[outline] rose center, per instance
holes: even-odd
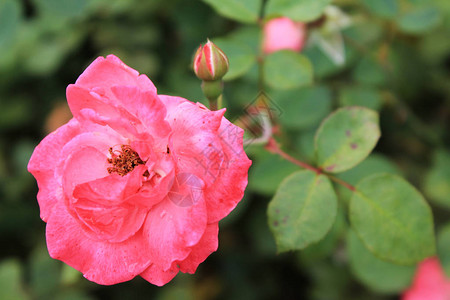
[[[128,145],[121,145],[121,150],[116,150],[114,151],[112,147],[109,148],[109,152],[112,157],[106,160],[113,166],[107,168],[108,174],[116,173],[121,176],[124,176],[133,170],[137,166],[141,164],[146,164],[139,156],[139,154]]]

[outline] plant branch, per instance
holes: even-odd
[[[355,187],[346,182],[341,179],[329,174],[325,173],[322,169],[314,167],[291,156],[282,150],[274,139],[270,138],[265,148],[272,153],[279,155],[285,159],[301,167],[302,168],[307,169],[314,172],[318,175],[322,174],[328,177],[328,178],[336,183],[341,185],[353,192],[356,190]]]

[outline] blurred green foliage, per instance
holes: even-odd
[[[149,76],[161,92],[203,102],[200,85],[190,68],[192,56],[198,45],[209,37],[229,55],[231,67],[226,79],[224,99],[229,119],[236,120],[258,95],[258,60],[261,31],[256,23],[264,3],[270,16],[286,15],[301,21],[316,21],[330,2],[352,18],[350,25],[341,27],[336,23],[328,23],[334,30],[324,33],[320,22],[309,22],[307,34],[317,36],[322,42],[310,42],[300,54],[275,53],[271,56],[265,70],[269,96],[278,108],[275,120],[280,126],[277,138],[293,156],[309,161],[314,159],[314,134],[322,119],[336,108],[351,105],[365,106],[380,111],[382,137],[375,150],[365,162],[337,176],[355,185],[362,177],[379,172],[401,174],[424,193],[432,208],[437,236],[438,253],[448,273],[450,260],[449,207],[450,176],[448,171],[450,144],[450,2],[446,0],[291,0],[285,1],[231,0],[215,1],[151,0],[0,0],[0,232],[2,244],[0,251],[0,299],[276,299],[393,299],[408,285],[415,267],[400,268],[373,256],[348,229],[349,219],[345,212],[351,193],[339,187],[339,210],[332,228],[321,241],[297,252],[276,255],[275,241],[269,230],[266,213],[267,205],[282,180],[300,168],[253,145],[245,148],[253,160],[247,193],[242,203],[221,223],[219,250],[208,258],[194,275],[180,275],[165,287],[158,288],[139,278],[113,286],[100,286],[84,280],[79,272],[49,257],[44,244],[45,224],[40,219],[36,197],[37,187],[33,178],[25,169],[35,145],[49,132],[67,121],[64,89],[77,78],[88,64],[99,55],[115,54],[130,66]],[[345,62],[339,65],[325,45],[341,48]],[[279,64],[293,70],[280,73]]]

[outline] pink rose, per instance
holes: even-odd
[[[100,284],[109,285],[129,280],[139,275],[155,285],[165,285],[179,272],[194,273],[199,264],[218,247],[218,222],[232,210],[242,198],[247,182],[247,172],[251,163],[243,150],[243,130],[232,124],[223,117],[225,110],[211,111],[202,105],[177,97],[157,95],[155,87],[148,78],[127,66],[115,56],[111,55],[97,58],[67,90],[67,100],[74,118],[44,139],[36,148],[27,167],[35,177],[39,187],[38,200],[42,218],[47,224],[46,231],[47,245],[51,257],[61,260],[83,273],[86,278]]]
[[[306,34],[306,27],[304,23],[300,22],[295,22],[290,19],[286,17],[282,17],[278,18],[272,19],[265,24],[264,28],[263,49],[264,53],[269,54],[281,50],[286,49],[296,51],[300,51],[303,47],[305,42]]]
[[[446,278],[443,270],[438,259],[435,257],[424,260],[420,263],[417,270],[411,287],[403,295],[402,300],[446,300],[450,299],[450,280]]]

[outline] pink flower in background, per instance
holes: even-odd
[[[218,247],[218,221],[225,217],[242,198],[247,182],[247,172],[251,163],[242,148],[243,131],[223,117],[225,110],[211,111],[202,105],[177,97],[157,95],[155,86],[147,77],[128,67],[115,56],[111,55],[106,58],[98,57],[75,82],[67,87],[67,100],[74,118],[48,136],[36,147],[27,168],[35,177],[39,187],[38,200],[42,218],[47,224],[46,231],[47,245],[51,257],[61,260],[83,273],[86,278],[97,283],[108,285],[126,281],[139,275],[155,285],[165,285],[179,272],[194,273],[200,263]]]
[[[425,260],[420,263],[416,271],[412,286],[403,295],[402,300],[446,300],[450,299],[450,280],[447,279],[438,259],[434,257]]]
[[[265,24],[264,28],[264,32],[263,49],[264,53],[269,54],[273,52],[285,49],[296,51],[300,51],[303,47],[305,42],[306,36],[306,27],[304,23],[299,22],[295,22],[290,19],[286,17],[281,17],[279,18],[272,19]]]

